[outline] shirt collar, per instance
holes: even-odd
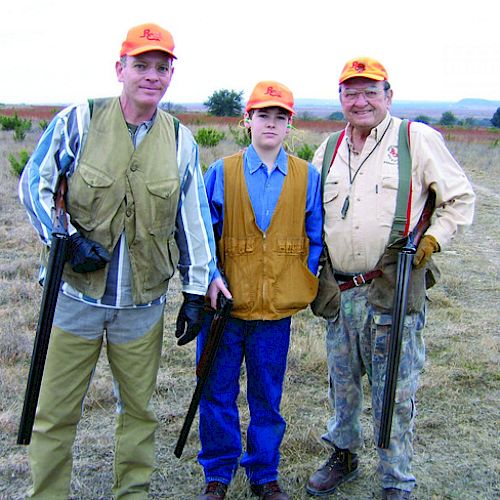
[[[247,167],[250,173],[251,174],[255,173],[260,167],[265,165],[260,158],[253,145],[249,145],[246,151],[245,155],[245,159]],[[288,156],[283,147],[281,147],[277,157],[275,161],[275,168],[279,169],[283,174],[283,175],[287,175],[288,169]]]

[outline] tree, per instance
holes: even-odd
[[[491,120],[491,123],[494,127],[499,128],[500,128],[500,107],[498,107]]]
[[[207,101],[203,103],[208,109],[210,114],[217,116],[238,116],[242,114],[243,106],[242,98],[243,94],[243,91],[237,92],[234,90],[223,89],[216,91],[209,97]]]
[[[440,121],[439,119],[439,124],[445,126],[452,126],[457,124],[458,120],[458,119],[451,111],[447,111],[442,114]]]
[[[345,121],[345,119],[343,113],[339,111],[335,111],[330,114],[327,119],[329,120],[336,121]]]
[[[414,118],[414,121],[423,123],[428,125],[432,122],[432,118],[426,115],[418,115],[418,116]]]

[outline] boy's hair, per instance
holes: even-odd
[[[278,109],[280,110],[287,115],[289,119],[292,117],[292,113],[289,111],[279,106],[268,106],[270,107],[260,108],[253,108],[248,111],[248,114],[249,118],[252,118],[253,114],[256,110],[271,109]]]

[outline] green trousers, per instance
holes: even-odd
[[[33,483],[28,495],[33,498],[54,500],[68,498],[69,494],[72,466],[72,451],[77,425],[81,417],[84,398],[101,351],[102,339],[90,341],[55,327],[52,330],[29,452],[29,457]],[[150,408],[150,402],[155,389],[161,353],[163,326],[163,317],[146,335],[130,342],[118,344],[107,344],[107,355],[117,389],[118,405],[115,433],[114,478],[113,493],[116,498],[147,499],[154,461],[155,449],[154,436],[157,425],[156,417]]]

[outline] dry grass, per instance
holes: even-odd
[[[498,397],[499,393],[498,351],[499,257],[500,230],[498,224],[500,147],[474,142],[449,142],[450,147],[473,181],[478,197],[475,224],[449,249],[436,257],[444,275],[441,283],[432,290],[426,337],[428,357],[419,393],[414,469],[419,484],[414,495],[419,499],[491,499],[499,497]],[[36,130],[22,143],[13,143],[10,131],[0,133],[0,499],[22,499],[29,484],[27,449],[15,444],[37,317],[41,290],[36,283],[39,243],[17,198],[17,180],[10,172],[7,154],[24,148],[32,151],[39,134]],[[289,426],[282,448],[281,474],[283,483],[293,499],[307,499],[303,486],[309,475],[328,455],[320,439],[330,412],[327,399],[327,371],[324,346],[324,325],[305,310],[295,317],[282,410]],[[157,464],[151,491],[151,498],[184,499],[195,498],[203,486],[202,470],[195,460],[199,444],[195,423],[181,460],[174,458],[173,451],[194,386],[194,344],[179,349],[174,342],[173,325],[181,297],[176,282],[169,293],[162,360],[155,401],[159,421]],[[85,411],[76,442],[72,499],[111,498],[112,475],[113,403],[110,372],[102,355],[86,401]],[[363,416],[365,432],[365,448],[361,456],[361,474],[358,480],[342,486],[332,498],[378,498],[379,490],[368,397]],[[215,148],[200,152],[205,165],[236,149],[228,138]],[[229,490],[229,499],[251,498],[244,474],[239,471]],[[326,133],[303,131],[303,140],[311,145],[320,143]],[[245,387],[243,372],[241,403],[242,421],[248,422],[248,413],[244,403]]]

